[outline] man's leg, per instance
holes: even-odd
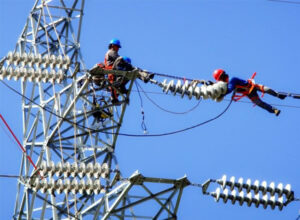
[[[274,113],[277,117],[280,113],[280,110],[279,110],[264,102],[260,99],[258,95],[256,90],[253,90],[248,96],[249,100],[250,98],[252,102],[258,106],[266,110],[271,113]]]
[[[118,96],[116,91],[112,86],[108,87],[110,88],[111,92],[112,103],[115,103],[119,101],[118,98]],[[112,85],[115,81],[114,76],[113,74],[108,74],[108,80]]]
[[[258,85],[258,89],[262,92],[269,94],[275,97],[277,97],[281,99],[284,99],[288,96],[286,95],[288,94],[284,93],[277,92],[270,88],[266,86],[260,85]]]

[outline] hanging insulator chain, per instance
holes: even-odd
[[[82,194],[86,194],[91,195],[89,194],[95,193],[93,194],[105,193],[106,191],[105,187],[102,185],[99,179],[89,179],[91,178],[77,180],[76,178],[71,179],[73,180],[67,179],[63,179],[65,180],[59,179],[55,180],[51,178],[49,180],[45,178],[43,179],[35,179],[35,181],[28,187],[35,191],[39,191],[43,193],[48,193],[52,194],[55,192],[58,194],[64,193],[67,194],[71,192],[75,195],[78,193]]]
[[[24,81],[37,82],[42,82],[46,83],[48,82],[57,83],[61,83],[65,78],[65,71],[70,67],[71,61],[68,56],[63,57],[62,55],[51,55],[45,54],[43,57],[41,54],[37,54],[17,53],[9,52],[5,60],[7,68],[3,65],[0,70],[0,80],[3,80],[5,78],[9,80],[13,79],[17,81],[20,79]]]
[[[157,82],[153,80],[151,82],[156,84],[160,86],[163,90],[166,93],[170,92],[174,94],[174,95],[178,94],[182,97],[187,96],[190,100],[193,96],[194,97],[199,100],[201,98],[205,99],[209,99],[209,98],[218,102],[222,100],[227,91],[227,83],[220,81],[215,83],[211,85],[205,85],[197,86],[198,82],[196,81],[191,81],[186,80],[182,83],[183,82],[179,79],[175,85],[174,80],[169,81],[168,83],[166,79],[161,83]]]
[[[252,183],[251,179],[247,179],[245,182],[243,178],[239,178],[236,182],[236,178],[234,176],[229,179],[228,180],[226,175],[223,175],[221,179],[215,180],[210,180],[206,182],[203,186],[204,187],[203,193],[206,195],[210,195],[215,198],[215,201],[218,202],[221,198],[225,204],[229,200],[233,205],[237,202],[242,206],[244,202],[250,207],[253,203],[257,209],[261,204],[265,210],[268,206],[272,209],[276,209],[274,208],[277,207],[281,210],[292,201],[294,201],[294,193],[291,188],[291,184],[287,184],[284,188],[282,183],[280,183],[276,186],[274,182],[270,182],[268,185],[266,180],[261,182],[256,180]],[[214,182],[220,185],[214,192],[207,192],[207,189],[210,183]]]
[[[110,171],[109,167],[108,167],[107,163],[103,163],[102,165],[98,163],[92,164],[94,163],[87,163],[89,164],[82,163],[76,164],[78,163],[72,163],[72,164],[68,162],[63,163],[59,162],[56,164],[52,161],[51,160],[48,164],[46,161],[42,161],[41,165],[40,166],[40,171],[42,175],[47,176],[53,176],[54,174],[58,177],[62,176],[67,177],[71,176],[75,177],[79,176],[81,178],[85,176],[89,177],[100,178],[98,177],[106,178],[108,175]]]

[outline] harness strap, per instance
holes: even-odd
[[[259,86],[261,85],[256,85],[254,79],[256,75],[256,72],[255,72],[250,79],[247,80],[248,84],[247,86],[238,86],[237,84],[236,88],[239,88],[245,90],[243,91],[237,91],[235,92],[240,94],[235,94],[232,98],[235,102],[239,101],[239,100],[248,95],[252,92],[254,88]]]

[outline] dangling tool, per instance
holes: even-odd
[[[143,102],[140,92],[139,87],[137,83],[138,82],[135,82],[138,93],[140,99],[141,109],[142,118],[141,127],[143,130],[144,134],[147,134],[148,132],[145,122],[145,115],[143,107]]]
[[[141,108],[142,120],[141,126],[144,132],[144,134],[147,134],[148,132],[145,122],[145,116],[143,108]]]

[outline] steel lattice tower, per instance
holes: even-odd
[[[132,86],[137,76],[137,71],[119,73],[120,77],[126,77],[129,82],[127,93],[119,95],[119,104],[113,104],[110,99],[109,89],[114,86],[107,79],[107,72],[102,72],[93,76],[87,71],[80,50],[80,38],[85,0],[79,0],[68,1],[62,0],[36,0],[17,43],[15,50],[2,60],[2,77],[8,74],[8,78],[21,79],[21,84],[23,123],[23,145],[27,152],[22,155],[14,214],[13,219],[82,219],[89,215],[94,219],[118,219],[157,218],[175,219],[183,189],[189,182],[186,177],[178,180],[154,178],[147,178],[137,172],[128,178],[122,178],[115,153],[118,134],[120,129],[128,102]],[[95,111],[94,98],[99,99],[101,104],[96,111],[104,118],[97,121],[93,115]],[[138,208],[141,203],[150,203],[148,213],[145,208]],[[32,167],[27,157],[31,157],[38,169]],[[102,82],[96,86],[91,82],[96,79]]]
[[[85,0],[36,0],[14,50],[0,61],[0,80],[13,78],[21,81],[21,92],[14,91],[22,95],[23,133],[23,142],[21,147],[25,149],[21,161],[13,219],[163,219],[176,219],[183,191],[186,186],[192,185],[202,188],[202,194],[214,197],[217,202],[221,200],[235,203],[267,207],[281,209],[296,199],[289,183],[285,187],[280,182],[276,187],[274,181],[268,185],[266,181],[244,181],[242,177],[235,181],[235,176],[228,179],[225,174],[221,179],[210,179],[202,184],[191,184],[187,178],[171,179],[146,177],[136,171],[129,177],[123,177],[115,153],[117,140],[134,82],[139,78],[140,70],[127,71],[105,70],[98,67],[87,70],[80,50],[80,39]],[[219,100],[220,94],[226,94],[227,83],[216,83],[199,87],[193,82],[186,81],[182,85],[180,80],[175,85],[173,80],[161,82],[151,80],[166,92],[178,93],[182,96]],[[109,81],[109,74],[128,83],[126,90],[120,91],[119,81]],[[111,102],[111,90],[119,91],[119,103]],[[208,190],[210,184],[219,186],[214,193]],[[6,123],[0,114],[2,120]]]

